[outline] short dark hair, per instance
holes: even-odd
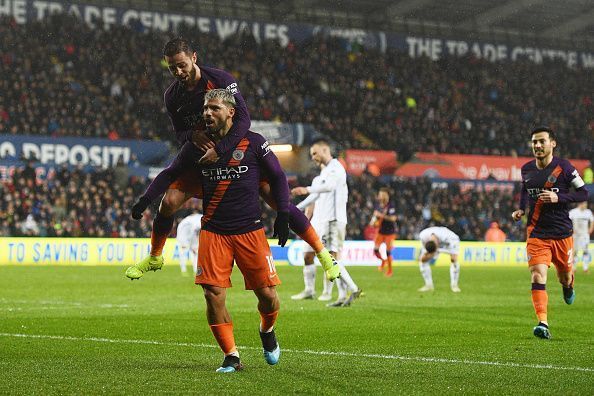
[[[547,132],[549,135],[550,140],[556,140],[556,138],[555,134],[551,128],[547,126],[537,126],[533,128],[530,135],[532,137],[534,134],[542,132]]]
[[[324,145],[330,147],[330,145],[329,141],[325,138],[318,138],[314,140],[313,140],[311,144],[312,146],[315,145]]]
[[[426,249],[428,253],[434,253],[437,249],[437,245],[435,241],[431,240],[431,241],[426,242],[425,247],[425,251]]]
[[[166,56],[171,57],[179,53],[183,52],[189,55],[194,53],[191,43],[187,40],[181,37],[177,37],[172,39],[166,43],[163,49],[163,55]]]

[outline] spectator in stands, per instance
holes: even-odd
[[[506,234],[499,227],[498,223],[496,222],[492,222],[489,228],[485,234],[485,241],[488,242],[505,242],[506,238]]]
[[[496,63],[470,58],[445,58],[435,62],[425,58],[410,58],[393,49],[382,52],[361,47],[355,52],[342,39],[320,36],[284,47],[273,41],[257,42],[244,31],[221,42],[217,35],[207,35],[191,27],[182,27],[180,34],[197,38],[206,63],[217,64],[241,77],[249,109],[254,119],[312,123],[317,130],[344,143],[345,147],[390,149],[400,152],[404,161],[415,151],[505,155],[531,155],[528,145],[515,131],[552,120],[561,125],[566,142],[564,157],[591,158],[594,142],[588,122],[592,109],[593,81],[585,69],[569,69],[561,62],[546,61],[540,65],[527,61]],[[159,96],[168,83],[167,69],[151,59],[160,59],[159,49],[140,43],[168,41],[167,33],[136,30],[116,25],[109,30],[93,29],[71,15],[53,15],[45,20],[19,24],[9,17],[0,17],[0,84],[3,94],[0,104],[0,133],[15,134],[29,133],[53,136],[89,136],[142,139],[170,138],[168,121]],[[208,59],[211,54],[237,53],[235,57]],[[127,57],[121,57],[121,48],[126,48]],[[35,53],[21,48],[36,48]],[[386,104],[384,97],[394,98]],[[118,72],[125,66],[126,74]]]

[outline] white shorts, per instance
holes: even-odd
[[[575,233],[573,237],[574,241],[574,252],[583,251],[587,251],[589,242],[590,242],[590,238],[589,235],[577,235]]]
[[[194,234],[189,235],[187,234],[177,235],[177,243],[181,250],[182,249],[192,249],[197,251],[198,245],[198,238],[199,237]]]
[[[346,223],[339,222],[334,220],[335,221],[329,221],[318,223],[312,223],[313,228],[318,234],[327,250],[333,252],[340,252],[343,246],[346,234]],[[313,248],[307,244],[305,244],[303,253],[314,252]]]

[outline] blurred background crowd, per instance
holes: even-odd
[[[559,155],[591,160],[594,146],[594,81],[590,70],[570,69],[561,63],[549,62],[539,65],[526,61],[491,63],[473,58],[413,59],[397,51],[378,52],[341,40],[319,36],[298,45],[292,42],[285,48],[272,41],[257,42],[248,32],[223,40],[182,27],[181,34],[194,40],[200,62],[233,72],[254,120],[311,123],[318,131],[341,143],[341,149],[353,148],[395,150],[401,162],[409,160],[415,151],[494,155],[531,156],[527,133],[534,124],[547,124],[559,131]],[[0,134],[30,134],[56,137],[77,136],[123,139],[175,140],[163,103],[162,92],[173,81],[162,59],[162,46],[171,36],[164,33],[147,31],[138,26],[92,29],[73,16],[55,15],[47,19],[20,25],[7,17],[0,17]],[[147,179],[127,176],[125,171],[98,169],[88,174],[79,169],[62,168],[54,177],[36,184],[30,163],[0,184],[0,235],[149,237],[153,209],[139,222],[130,220],[128,209],[147,185]],[[428,179],[389,178],[381,181],[368,174],[349,178],[350,189],[348,239],[365,239],[376,192],[381,185],[391,186],[398,215],[398,238],[411,239],[427,224],[444,224],[460,234],[463,240],[481,240],[492,222],[497,221],[510,240],[523,240],[522,228],[508,220],[518,198],[518,190],[477,191],[461,191],[457,183],[436,189]],[[179,216],[186,214],[196,203],[190,203]],[[306,186],[310,179],[302,177],[298,184]],[[271,211],[264,214],[269,224]]]

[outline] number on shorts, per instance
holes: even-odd
[[[266,259],[268,263],[270,273],[276,273],[276,271],[273,256],[269,255],[270,256],[266,256]]]
[[[569,249],[568,252],[568,264],[572,264],[573,262],[573,249]]]

